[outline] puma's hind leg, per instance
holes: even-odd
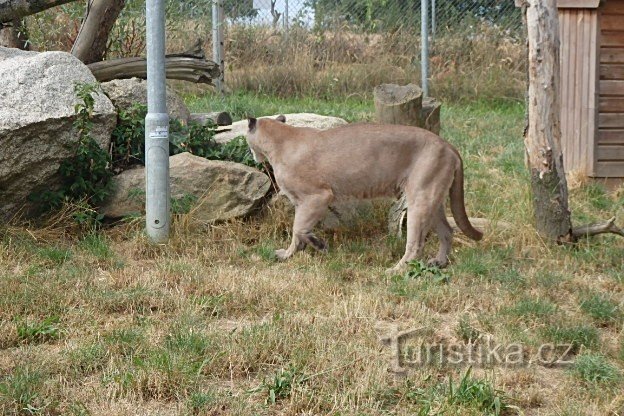
[[[429,259],[428,264],[431,266],[436,266],[442,268],[448,265],[448,257],[451,251],[452,237],[453,232],[451,227],[447,221],[443,205],[440,205],[435,214],[434,222],[433,226],[439,239],[439,249],[436,257]]]
[[[332,198],[331,192],[324,193],[307,196],[296,205],[292,239],[290,246],[286,249],[276,250],[275,254],[279,260],[286,260],[297,252],[304,249],[308,244],[320,251],[327,251],[327,243],[315,235],[312,231],[314,227],[325,215]]]
[[[425,238],[430,228],[430,222],[429,218],[431,214],[432,207],[425,198],[418,198],[417,201],[408,197],[407,220],[407,238],[405,254],[393,268],[387,270],[388,273],[394,273],[401,272],[411,260],[421,257],[424,245]]]

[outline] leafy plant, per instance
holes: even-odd
[[[25,320],[19,320],[16,327],[18,338],[23,341],[28,343],[37,342],[45,342],[49,340],[58,339],[60,335],[60,330],[58,325],[60,321],[59,316],[50,316],[41,321],[35,321],[33,322]]]
[[[108,153],[102,149],[92,136],[93,122],[92,122],[95,100],[94,95],[100,94],[97,84],[76,84],[74,89],[79,101],[75,106],[76,117],[73,126],[78,132],[78,143],[75,155],[61,163],[58,171],[61,177],[61,187],[57,190],[47,190],[31,195],[32,200],[41,204],[45,210],[58,209],[66,201],[85,201],[89,206],[96,205],[104,200],[110,191],[110,179],[112,175]],[[77,211],[90,218],[89,212]]]
[[[274,379],[264,380],[261,386],[260,386],[252,392],[262,391],[266,392],[267,396],[265,400],[265,404],[275,404],[280,400],[289,397],[294,387],[304,382],[306,379],[301,372],[291,365],[286,369],[281,369],[272,377]]]
[[[244,136],[240,136],[224,144],[219,143],[215,141],[215,126],[211,124],[203,125],[192,122],[187,126],[175,119],[170,121],[169,154],[173,155],[185,152],[212,160],[218,160],[231,161],[258,168],[262,166],[254,161]],[[118,109],[118,126],[113,130],[112,162],[114,172],[118,173],[133,165],[145,164],[144,146],[146,106],[142,104],[136,104],[127,109]]]
[[[112,133],[112,158],[113,170],[117,173],[133,165],[145,163],[144,147],[145,131],[145,117],[147,113],[147,107],[143,104],[135,104],[129,108],[125,109],[117,108],[118,118],[117,125]]]
[[[434,266],[430,266],[426,264],[420,260],[413,260],[408,263],[408,269],[404,277],[407,279],[413,279],[427,276],[431,276],[435,282],[443,283],[447,283],[451,277],[438,267]]]

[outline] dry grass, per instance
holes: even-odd
[[[370,99],[374,87],[383,83],[420,84],[420,46],[419,29],[405,27],[389,33],[365,33],[348,26],[339,26],[323,31],[314,31],[294,25],[288,36],[269,27],[240,24],[231,24],[225,30],[225,45],[226,83],[231,90],[258,93],[285,98],[294,97],[311,97],[325,99],[356,96]],[[444,101],[470,101],[476,99],[498,99],[520,101],[524,99],[525,51],[523,42],[486,23],[444,30],[431,44],[430,73],[430,87],[432,95]],[[27,18],[27,26],[34,50],[70,50],[79,28],[79,18],[83,15],[82,5],[77,3]],[[140,13],[127,12],[117,23],[110,37],[108,58],[143,55],[145,51],[145,33]],[[211,31],[205,20],[172,20],[167,22],[167,47],[169,52],[176,53],[187,50],[198,38],[203,39],[204,50],[210,55],[211,47]]]
[[[378,209],[352,229],[325,233],[331,248],[327,256],[305,251],[286,263],[274,262],[272,251],[288,243],[289,213],[275,208],[248,220],[210,226],[200,224],[190,215],[175,218],[171,242],[166,246],[151,246],[145,239],[138,224],[122,225],[97,232],[79,231],[65,221],[53,221],[45,228],[19,226],[2,229],[0,248],[0,414],[147,415],[201,414],[205,415],[430,414],[493,415],[482,406],[485,401],[497,396],[512,407],[503,414],[549,415],[570,414],[614,415],[623,413],[621,372],[624,364],[623,309],[624,295],[622,240],[607,236],[582,242],[576,247],[557,247],[538,239],[530,223],[531,208],[518,131],[523,127],[521,107],[450,106],[445,110],[444,135],[457,145],[466,159],[468,211],[473,215],[503,220],[514,225],[508,230],[487,229],[485,239],[478,244],[457,235],[448,282],[428,273],[416,278],[385,276],[382,271],[400,256],[403,244],[385,234],[385,211]],[[378,341],[392,328],[424,327],[427,341],[452,343],[486,335],[501,343],[521,342],[530,357],[545,342],[576,343],[575,357],[584,356],[578,367],[564,368],[543,366],[475,368],[463,394],[448,391],[449,377],[457,387],[466,367],[434,366],[414,369],[402,380],[387,372],[391,362],[390,350]],[[610,194],[591,184],[581,184],[570,193],[577,222],[618,214],[621,222],[622,190]],[[433,242],[427,245],[428,255],[436,249]]]

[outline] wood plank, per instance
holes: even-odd
[[[560,62],[566,62],[566,65],[560,65],[561,109],[561,118],[560,120],[562,133],[561,137],[562,147],[562,151],[564,155],[564,159],[567,159],[568,138],[571,134],[570,125],[571,114],[574,108],[570,103],[571,90],[570,71],[572,64],[570,60],[570,47],[572,40],[570,34],[570,14],[574,11],[568,10],[559,10],[559,16],[561,20],[560,29],[560,37],[561,41],[560,54]]]
[[[599,13],[597,9],[591,10],[591,22],[589,43],[590,47],[589,60],[590,64],[589,71],[589,87],[588,97],[589,99],[587,112],[589,117],[587,127],[587,142],[586,171],[589,175],[593,175],[595,171],[597,141],[597,126],[598,106],[597,102],[598,96],[598,81],[597,70],[599,63],[599,46],[598,21]]]
[[[583,9],[571,10],[571,27],[574,33],[571,37],[571,78],[573,95],[571,98],[573,105],[573,115],[570,119],[570,129],[568,137],[568,149],[564,155],[564,161],[566,157],[568,161],[567,166],[572,170],[578,169],[578,149],[581,138],[580,124],[582,116],[581,101],[581,97],[582,63],[583,51],[579,49],[579,45],[582,45]]]
[[[581,113],[579,129],[580,131],[578,144],[576,144],[577,152],[577,167],[583,171],[587,172],[590,165],[588,158],[592,156],[589,151],[590,141],[594,141],[594,137],[589,135],[588,126],[589,128],[589,95],[591,52],[590,42],[591,34],[592,10],[588,9],[582,9],[582,32],[581,44],[578,45],[582,52],[579,57],[580,61],[579,64],[581,68],[580,74],[580,82],[581,100],[580,109]]]
[[[600,80],[624,80],[624,64],[600,64]]]
[[[624,80],[600,80],[599,92],[601,96],[619,96],[624,95]]]
[[[601,97],[599,100],[599,111],[602,113],[619,113],[624,112],[624,97]]]
[[[619,130],[599,130],[598,141],[599,145],[610,145],[608,144],[624,145],[624,128]]]
[[[624,113],[609,113],[605,114],[600,112],[599,117],[599,128],[605,128],[624,129]]]
[[[612,177],[624,177],[624,161],[604,161],[600,162],[597,162],[596,177],[601,177],[605,178]]]
[[[624,31],[624,19],[622,15],[611,14],[603,13],[600,24],[601,24],[601,30],[606,31]]]
[[[622,48],[600,48],[600,63],[624,64],[624,44]]]
[[[597,8],[601,0],[557,0],[557,8]]]
[[[622,1],[614,0],[609,0],[605,2],[604,2],[602,7],[601,8],[603,13],[608,14],[624,14],[624,4]]]
[[[610,32],[601,30],[601,46],[606,47],[621,47],[624,43],[624,32]]]
[[[598,145],[598,161],[624,161],[624,146],[618,145]]]

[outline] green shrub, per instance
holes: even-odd
[[[185,152],[212,160],[232,161],[254,167],[261,166],[254,161],[244,136],[238,137],[224,144],[217,143],[214,138],[216,126],[209,124],[205,126],[200,124],[191,122],[187,127],[177,120],[171,120],[170,125],[169,150],[170,156]],[[144,146],[146,106],[142,104],[136,104],[127,109],[118,109],[118,123],[112,134],[112,158],[113,170],[118,173],[133,165],[145,165]]]
[[[96,205],[102,202],[110,192],[110,179],[112,175],[110,168],[110,160],[107,152],[101,148],[91,135],[93,124],[92,120],[95,101],[94,94],[99,94],[99,87],[94,84],[76,84],[74,90],[80,102],[75,107],[76,117],[73,126],[78,132],[79,138],[75,155],[61,163],[58,171],[61,177],[61,187],[57,190],[46,190],[31,195],[31,200],[40,204],[44,210],[58,208],[66,201],[86,201],[90,205]]]

